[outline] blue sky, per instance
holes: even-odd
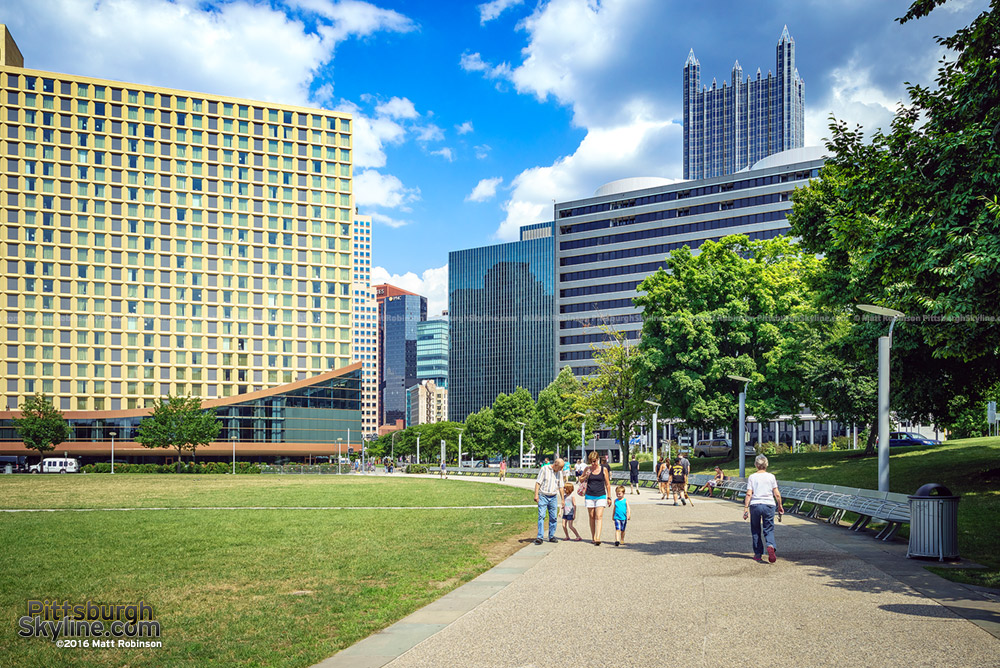
[[[821,144],[830,114],[868,128],[887,126],[894,109],[905,97],[904,82],[931,84],[942,52],[932,39],[969,23],[988,3],[984,0],[952,0],[927,18],[901,26],[892,19],[905,13],[909,3],[890,0],[805,0],[695,3],[664,0],[495,0],[488,2],[413,0],[228,0],[6,0],[0,20],[10,26],[28,67],[273,101],[348,110],[355,112],[355,189],[358,206],[375,219],[373,250],[374,277],[429,296],[431,314],[446,307],[448,251],[515,239],[518,226],[551,219],[552,201],[589,197],[602,183],[629,176],[680,177],[681,69],[690,48],[700,58],[703,84],[726,81],[737,58],[747,75],[774,69],[774,48],[785,24],[796,42],[798,70],[806,82],[806,144]]]

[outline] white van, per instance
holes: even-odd
[[[79,472],[79,463],[77,459],[57,458],[44,458],[41,463],[41,469],[38,464],[34,464],[28,468],[31,473],[75,473]]]

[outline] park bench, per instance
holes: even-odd
[[[858,516],[849,529],[856,532],[862,531],[873,522],[884,523],[884,527],[876,534],[876,538],[886,541],[893,539],[902,525],[910,523],[910,510],[907,496],[903,494],[822,484],[777,480],[783,502],[791,502],[788,512],[812,519],[824,519],[828,523],[838,525],[848,512]],[[738,479],[728,479],[715,488],[723,492],[723,497],[739,502],[745,497],[747,485],[746,481]],[[829,516],[823,517],[823,510],[830,510]]]

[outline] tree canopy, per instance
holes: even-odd
[[[815,353],[817,340],[835,324],[817,315],[804,280],[817,271],[822,262],[784,237],[750,242],[745,236],[737,235],[703,243],[697,255],[686,247],[671,252],[665,266],[640,284],[635,304],[645,311],[641,347],[644,353],[642,376],[665,415],[682,419],[687,426],[701,429],[728,428],[734,432],[741,384],[728,378],[729,374],[752,379],[752,391],[748,393],[748,413],[760,419],[772,419],[782,414],[796,415],[814,399],[802,372]]]
[[[70,438],[71,434],[71,429],[60,411],[42,394],[35,394],[24,402],[19,408],[22,416],[13,420],[16,433],[27,448],[37,450],[41,458],[44,452],[52,451],[55,446]]]
[[[173,448],[177,450],[179,462],[184,452],[188,451],[195,457],[197,447],[205,445],[217,439],[222,426],[216,417],[215,409],[203,409],[200,399],[194,397],[168,396],[157,399],[151,415],[141,421],[134,440],[146,448]]]
[[[597,372],[586,379],[583,405],[587,408],[587,412],[606,426],[612,428],[619,443],[624,462],[630,458],[630,439],[636,425],[643,421],[649,407],[644,401],[651,397],[646,383],[639,375],[644,366],[644,358],[641,349],[622,333],[605,328],[606,343],[593,345],[594,359],[597,365]]]
[[[977,401],[1000,379],[1000,223],[996,214],[1000,172],[1000,12],[996,1],[970,25],[936,41],[950,50],[939,67],[935,88],[908,85],[909,104],[901,106],[888,132],[877,130],[869,143],[861,129],[831,118],[830,158],[816,180],[793,195],[792,231],[810,252],[822,254],[826,261],[810,281],[821,305],[847,314],[858,303],[881,304],[904,312],[908,318],[898,327],[893,352],[893,410],[910,417],[930,416],[944,425],[963,411],[954,401],[956,395]],[[899,21],[901,25],[929,14],[944,0],[917,0]],[[876,331],[870,327],[866,348],[874,351],[874,337],[886,329],[884,324]]]
[[[565,455],[579,443],[579,435],[583,419],[580,415],[583,388],[580,382],[574,375],[570,367],[563,367],[557,377],[544,389],[539,393],[535,414],[531,427],[533,438],[542,452]]]
[[[508,458],[520,453],[520,436],[523,422],[524,436],[524,451],[529,453],[532,434],[532,425],[535,412],[535,403],[527,389],[518,386],[512,394],[501,394],[496,397],[492,409],[494,421],[494,438],[495,450]]]

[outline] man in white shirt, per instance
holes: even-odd
[[[538,530],[535,544],[539,545],[543,542],[545,514],[548,513],[548,541],[554,543],[558,541],[555,537],[558,518],[558,508],[563,502],[563,488],[564,480],[562,472],[564,461],[558,457],[552,464],[547,464],[541,467],[535,482],[534,496],[538,509]]]

